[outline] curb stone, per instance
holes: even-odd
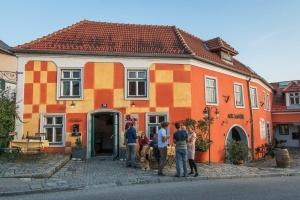
[[[6,192],[2,192],[1,191],[0,196],[9,196],[20,195],[29,194],[44,193],[48,192],[67,191],[77,190],[88,189],[102,188],[109,187],[117,187],[129,185],[142,184],[164,183],[167,182],[185,182],[189,181],[210,180],[214,180],[231,179],[252,178],[276,177],[289,176],[299,176],[300,174],[300,173],[293,173],[289,174],[283,173],[284,174],[280,173],[276,174],[269,174],[259,175],[255,174],[251,175],[242,175],[236,176],[232,175],[226,176],[213,176],[209,177],[205,176],[199,176],[196,178],[191,177],[183,178],[176,178],[171,177],[163,180],[158,178],[157,180],[146,180],[134,182],[122,182],[122,184],[114,183],[109,183],[92,185],[84,186],[76,186],[78,187],[73,186],[67,187],[69,186],[61,187],[55,187],[44,189],[46,188],[40,189],[36,189],[20,191]]]

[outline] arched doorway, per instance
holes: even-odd
[[[244,128],[237,124],[233,124],[235,125],[231,126],[227,134],[225,142],[225,148],[227,144],[230,140],[232,140],[241,141],[248,145],[249,148],[249,140],[246,132]],[[226,159],[226,163],[230,163],[227,159]],[[224,157],[226,158],[226,156]],[[225,153],[226,155],[226,152]]]
[[[120,137],[119,137],[121,129],[121,114],[119,111],[109,110],[96,110],[88,113],[87,116],[87,158],[98,156],[112,156],[113,159],[116,159],[119,151]]]

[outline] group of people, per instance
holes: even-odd
[[[132,167],[136,168],[137,167],[135,162],[136,152],[136,141],[138,138],[139,150],[139,155],[141,158],[144,145],[147,149],[144,149],[144,153],[148,152],[151,146],[153,149],[153,155],[158,162],[159,164],[160,160],[160,152],[158,148],[158,145],[157,134],[153,134],[153,139],[149,144],[149,140],[146,136],[145,132],[142,132],[140,137],[136,135],[136,131],[134,127],[134,123],[130,122],[127,122],[125,126],[125,130],[124,139],[125,137],[124,145],[126,145],[126,167]]]
[[[124,135],[127,154],[126,157],[126,167],[136,167],[135,159],[136,151],[136,139],[138,139],[139,146],[139,155],[140,157],[144,146],[148,145],[145,152],[147,152],[151,146],[153,149],[153,156],[157,159],[158,163],[158,176],[166,176],[163,172],[164,167],[166,162],[167,154],[168,139],[171,137],[167,134],[167,130],[170,124],[169,122],[165,121],[161,123],[161,127],[158,132],[154,134],[153,139],[150,143],[144,132],[139,136],[136,135],[136,131],[132,122],[127,122],[125,126],[125,135]],[[186,127],[181,125],[177,122],[174,127],[178,130],[173,134],[173,140],[175,144],[176,173],[175,177],[186,177],[190,175],[194,174],[194,178],[198,176],[198,172],[196,164],[194,160],[195,154],[195,142],[197,137],[193,126]],[[191,171],[188,174],[187,165],[188,160]],[[183,175],[181,175],[181,159],[183,164]]]

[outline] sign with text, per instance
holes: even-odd
[[[228,118],[242,119],[244,119],[244,114],[228,114]]]

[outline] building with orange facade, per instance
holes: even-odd
[[[28,132],[32,134],[39,132],[46,132],[50,145],[47,152],[70,152],[75,140],[74,132],[79,132],[87,149],[87,158],[99,155],[108,154],[118,158],[119,150],[123,145],[124,123],[130,119],[136,122],[136,128],[139,134],[144,131],[148,137],[159,130],[161,121],[170,121],[171,123],[188,118],[202,119],[205,107],[209,108],[213,117],[217,108],[220,114],[211,126],[211,138],[214,142],[211,147],[211,162],[225,162],[225,145],[229,139],[243,140],[250,147],[254,147],[271,142],[273,135],[272,131],[271,106],[274,91],[273,87],[251,69],[233,57],[239,53],[221,38],[216,38],[205,41],[174,26],[135,25],[131,24],[107,23],[85,20],[36,40],[14,47],[14,52],[18,58],[18,71],[24,73],[19,76],[17,98],[19,105],[19,112],[28,123],[19,123],[15,126],[20,137]],[[171,135],[175,132],[175,127],[171,125],[167,133]]]

